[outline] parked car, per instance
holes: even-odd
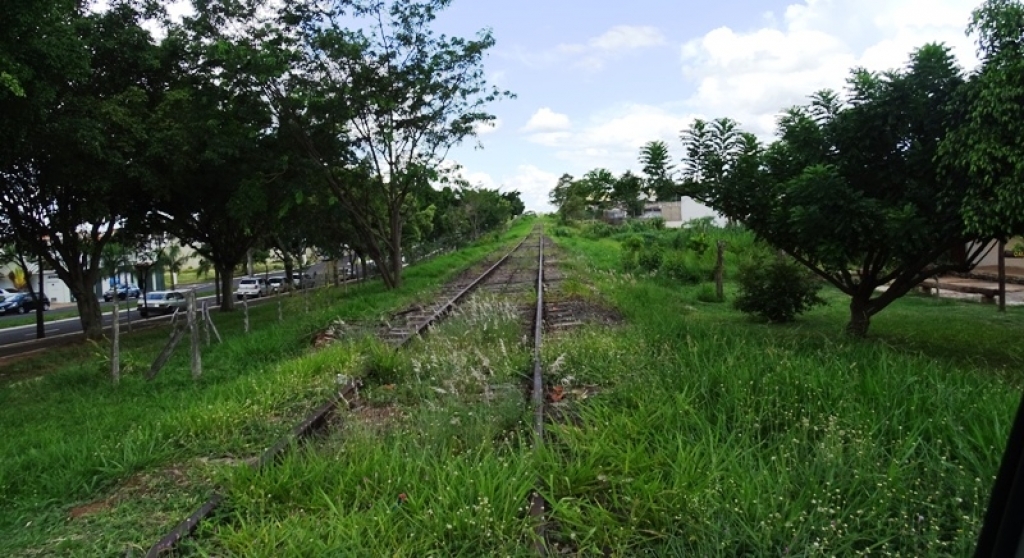
[[[237,300],[241,300],[244,298],[257,298],[268,295],[268,285],[266,280],[262,278],[242,278],[240,282],[235,294]]]
[[[26,293],[22,292],[16,293],[9,293],[5,292],[0,295],[0,312],[11,314],[17,313],[24,314],[30,311],[35,311],[39,304],[40,299],[42,302],[42,307],[44,311],[49,310],[50,306],[49,300],[44,297],[40,298],[37,293],[31,292]]]
[[[276,294],[282,292],[285,288],[285,279],[282,277],[276,277],[268,279],[268,288],[271,294]]]
[[[314,286],[313,279],[309,274],[299,273],[292,273],[292,283],[293,287],[298,289],[302,289]]]
[[[141,291],[136,285],[116,285],[107,290],[103,296],[105,302],[111,302],[115,296],[120,300],[125,300],[128,298],[141,298]]]
[[[187,310],[187,299],[184,293],[177,291],[154,291],[146,294],[145,299],[141,301],[137,308],[141,317],[147,317],[151,315],[169,314],[179,310],[183,312]]]

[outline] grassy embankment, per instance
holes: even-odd
[[[524,508],[530,488],[539,483],[552,508],[556,540],[586,555],[901,555],[905,556],[966,555],[972,550],[1020,390],[1022,349],[1016,339],[1024,314],[1015,307],[1000,316],[991,306],[910,296],[875,318],[869,340],[850,340],[841,335],[847,316],[842,296],[826,291],[831,303],[786,326],[755,323],[723,303],[706,302],[707,284],[682,285],[667,277],[624,274],[618,241],[607,238],[586,239],[564,228],[558,241],[568,249],[572,272],[565,288],[620,310],[627,320],[621,327],[593,326],[548,340],[543,351],[551,383],[564,385],[575,420],[551,426],[549,442],[539,454],[530,450],[527,407],[515,387],[529,367],[517,320],[500,301],[487,299],[464,311],[406,354],[375,353],[360,369],[370,387],[363,394],[378,406],[350,417],[344,430],[289,456],[279,467],[257,475],[244,469],[221,470],[231,504],[216,523],[205,526],[197,543],[204,553],[255,556],[355,555],[529,555],[533,530]],[[734,237],[728,270],[746,249],[743,239]]]
[[[376,321],[386,312],[420,299],[460,269],[526,233],[532,224],[523,220],[502,238],[407,268],[403,288],[388,293],[378,282],[344,288],[319,289],[310,295],[308,314],[302,293],[283,299],[285,320],[278,323],[276,302],[250,307],[254,332],[244,335],[241,312],[212,314],[225,341],[203,350],[204,375],[197,381],[191,380],[186,341],[153,383],[141,378],[167,338],[167,328],[139,331],[122,339],[123,378],[117,387],[110,384],[107,344],[66,347],[4,364],[4,379],[0,386],[0,428],[4,433],[0,463],[0,555],[100,556],[143,550],[207,497],[221,469],[230,469],[258,454],[334,390],[336,374],[351,374],[358,362],[356,347],[374,346],[365,340],[314,351],[310,346],[313,336],[333,321]]]

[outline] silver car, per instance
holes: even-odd
[[[184,293],[177,291],[156,291],[147,293],[144,301],[140,302],[137,308],[141,317],[147,317],[150,315],[156,315],[169,314],[179,310],[183,312],[187,310],[187,299]]]

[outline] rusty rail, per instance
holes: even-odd
[[[288,447],[294,442],[302,440],[323,427],[340,402],[348,402],[357,389],[355,384],[349,383],[337,394],[320,406],[264,452],[254,467],[259,470],[272,466]],[[203,520],[210,516],[213,512],[224,500],[224,496],[216,491],[208,500],[149,549],[146,558],[157,558],[173,551],[185,539],[193,534]],[[430,325],[439,321],[446,315],[468,294],[502,265],[527,241],[529,234],[512,249],[472,282],[457,293],[424,322],[419,325],[397,344],[399,348],[414,337],[423,333]],[[541,234],[541,246],[544,240]]]

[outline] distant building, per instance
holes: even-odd
[[[643,218],[652,218],[659,217],[664,220],[666,227],[671,228],[678,228],[688,221],[704,217],[714,217],[716,222],[724,223],[724,219],[709,208],[688,197],[684,197],[678,200],[668,201],[645,202]]]

